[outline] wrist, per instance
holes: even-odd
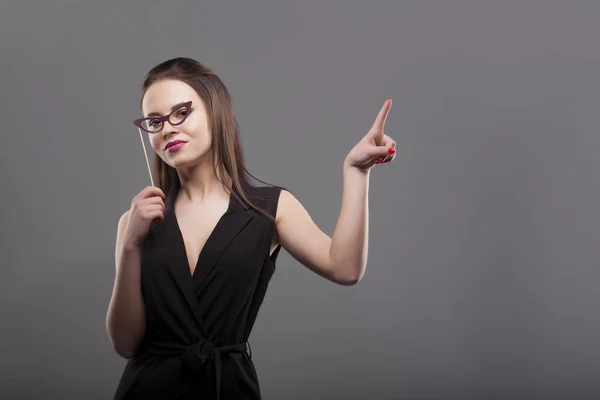
[[[343,174],[346,175],[353,176],[351,175],[362,176],[369,176],[370,172],[370,168],[361,168],[350,164],[347,159],[345,159],[343,165]]]
[[[130,238],[124,238],[124,239],[122,243],[122,251],[126,253],[132,252],[136,252],[141,250],[141,243],[137,240]]]

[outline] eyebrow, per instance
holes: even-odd
[[[171,107],[171,111],[174,111],[179,108],[186,104],[188,102],[183,102],[176,104]],[[161,114],[156,112],[148,113],[146,117],[159,116],[161,116]]]

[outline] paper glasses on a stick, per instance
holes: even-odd
[[[188,101],[177,104],[172,107],[172,111],[168,114],[163,116],[154,116],[155,114],[151,112],[151,117],[136,119],[133,123],[137,126],[141,141],[152,186],[155,186],[153,178],[141,129],[154,135],[164,129],[164,123],[168,121],[172,127],[181,125],[186,119],[190,112],[192,104],[192,101]]]

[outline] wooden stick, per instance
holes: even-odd
[[[143,139],[143,136],[141,132],[141,130],[138,126],[138,130],[142,144],[145,157],[147,165],[151,183],[152,186],[155,186],[154,183],[150,166],[148,158],[147,153]]]

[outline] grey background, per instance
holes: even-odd
[[[109,399],[125,364],[112,350],[103,326],[114,275],[114,241],[118,217],[128,208],[131,198],[149,182],[138,135],[131,121],[139,115],[139,87],[148,68],[170,57],[191,56],[214,68],[232,92],[250,170],[261,179],[292,189],[324,231],[331,234],[340,210],[342,158],[366,132],[387,96],[394,99],[385,132],[397,140],[399,153],[394,163],[375,168],[371,180],[370,258],[366,278],[355,288],[338,287],[314,275],[284,252],[250,341],[265,399],[579,399],[600,397],[600,322],[598,285],[600,256],[600,134],[600,48],[600,2],[591,1],[278,1],[162,2],[152,1],[108,2],[3,0],[0,4],[1,170],[0,399]]]

